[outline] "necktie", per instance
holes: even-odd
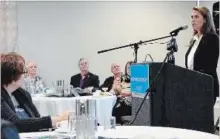
[[[80,89],[83,85],[84,81],[82,78],[80,81]]]

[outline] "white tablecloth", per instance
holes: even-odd
[[[104,117],[113,115],[112,114],[112,109],[116,102],[116,96],[85,96],[81,97],[64,98],[48,97],[32,97],[33,101],[33,102],[39,111],[42,117],[43,116],[48,116],[48,115],[52,116],[57,115],[67,110],[74,112],[75,112],[75,101],[78,99],[84,99],[89,98],[97,100],[96,102],[97,118],[98,121],[102,126],[104,122]]]
[[[217,96],[216,102],[214,106],[214,118],[215,124],[217,121],[218,117],[220,117],[220,98],[218,97]]]
[[[103,132],[100,132],[98,135],[105,138],[115,138],[126,139],[124,138],[131,139],[173,139],[216,139],[220,138],[216,135],[211,134],[197,131],[191,130],[182,129],[178,128],[158,127],[142,126],[119,126],[115,128],[117,129],[115,130],[107,130]]]
[[[130,139],[134,138],[135,139],[216,139],[220,138],[216,135],[211,134],[197,131],[191,130],[181,129],[175,128],[159,127],[139,126],[117,126],[115,130],[109,130],[101,131],[100,128],[98,128],[99,130],[96,135],[96,136],[100,136],[106,138],[113,138],[126,139],[124,138]],[[38,137],[47,136],[60,135],[60,134],[54,131],[52,132],[39,132],[25,133],[21,133],[19,134],[21,138],[22,139],[28,139],[24,137]],[[61,134],[64,135],[69,135],[67,134]]]

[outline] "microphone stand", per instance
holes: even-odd
[[[137,117],[148,95],[149,97],[150,95],[150,101],[153,102],[152,98],[153,96],[154,91],[153,91],[154,89],[152,88],[155,83],[159,77],[161,73],[168,58],[168,57],[174,53],[173,49],[169,52],[168,52],[162,63],[162,64],[156,75],[150,84],[148,90],[147,88],[146,93],[143,99],[143,100],[135,113],[134,118],[130,121],[129,125],[133,124]],[[152,112],[151,114],[151,119],[153,119]],[[153,109],[151,105],[151,113]]]
[[[134,55],[135,53],[134,63],[137,63],[137,58],[139,46],[140,45],[144,43],[150,42],[163,39],[175,36],[176,35],[178,34],[170,34],[170,35],[162,37],[149,40],[143,41],[139,41],[139,42],[126,45],[113,48],[103,50],[99,51],[98,50],[98,54],[106,52],[115,50],[124,48],[128,47],[132,47],[133,45],[134,49]]]
[[[151,91],[155,89],[152,88],[155,83],[159,77],[161,73],[166,62],[166,61],[171,64],[175,64],[175,58],[173,54],[175,53],[173,52],[177,52],[178,48],[177,43],[176,45],[176,41],[173,37],[174,34],[176,36],[178,33],[178,31],[174,31],[176,32],[171,32],[170,34],[172,38],[169,44],[168,45],[167,51],[168,49],[169,51],[166,55],[166,56],[163,61],[161,66],[156,75],[150,84],[143,99],[134,116],[134,117],[129,124],[129,125],[133,124],[137,117],[148,95],[149,97],[150,95],[151,107],[151,119],[153,119],[154,118],[152,114],[153,114],[153,95],[155,91]]]
[[[170,35],[162,37],[149,40],[145,41],[141,41],[136,43],[131,44],[117,47],[103,50],[99,51],[98,50],[98,54],[106,52],[115,50],[134,46],[134,50],[135,56],[134,63],[137,63],[137,55],[139,46],[138,45],[145,43],[154,41],[163,39],[171,37],[177,36],[180,30],[177,30],[170,32]],[[138,108],[138,110],[136,112],[134,117],[129,124],[129,125],[133,124],[137,117],[146,99],[148,95],[152,96],[153,94],[152,95],[153,91],[152,93],[152,87],[158,78],[161,72],[162,71],[166,61],[170,55],[173,55],[174,51],[174,50],[175,49],[171,48],[170,52],[167,53],[166,57],[165,57],[161,66],[152,82],[150,83],[149,87],[146,91],[146,93],[143,100]]]

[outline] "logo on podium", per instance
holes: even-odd
[[[147,64],[132,64],[130,68],[131,76],[131,92],[133,93],[140,94],[144,94],[142,95],[146,94],[146,91],[149,87],[149,65]]]

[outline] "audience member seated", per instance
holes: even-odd
[[[83,89],[90,87],[93,87],[93,90],[99,88],[99,77],[96,75],[90,72],[89,71],[88,67],[89,65],[88,60],[84,59],[86,58],[81,58],[78,63],[79,69],[80,69],[80,73],[73,76],[72,75],[70,83],[74,88],[79,87]]]
[[[8,121],[1,119],[1,139],[19,139],[19,137],[18,132],[16,128],[13,124]]]
[[[116,117],[116,123],[124,124],[122,120],[121,119],[122,116],[130,116],[131,114],[131,100],[130,83],[130,65],[134,62],[130,61],[126,63],[125,70],[125,74],[121,83],[119,81],[115,81],[118,82],[114,84],[113,87],[114,90],[117,96],[117,100],[115,106],[114,106],[112,115]]]
[[[114,89],[116,88],[112,86],[116,86],[116,84],[120,84],[122,80],[122,76],[121,69],[120,65],[119,65],[115,63],[114,62],[111,66],[111,71],[113,74],[113,76],[111,76],[105,79],[104,83],[100,86],[100,90],[101,88],[104,92],[106,90],[103,90],[103,88],[107,88],[106,92],[107,91],[108,92],[112,91],[113,87]]]
[[[24,89],[31,93],[31,95],[38,94],[36,93],[41,93],[45,90],[44,89],[45,86],[41,77],[37,75],[37,67],[36,63],[32,62],[28,62],[26,66],[27,72],[27,73],[24,79],[23,84],[24,85],[22,85]]]
[[[25,74],[26,73],[24,63],[25,65],[25,61],[22,56],[14,52],[10,53],[1,55],[1,118],[11,122],[16,126],[19,132],[30,132],[39,131],[43,129],[47,129],[55,127],[58,122],[69,119],[68,118],[68,116],[69,112],[65,112],[63,113],[59,116],[49,117],[51,116],[40,117],[40,115],[33,103],[30,94],[26,91],[24,89],[20,88],[22,83],[23,78],[23,74]]]

